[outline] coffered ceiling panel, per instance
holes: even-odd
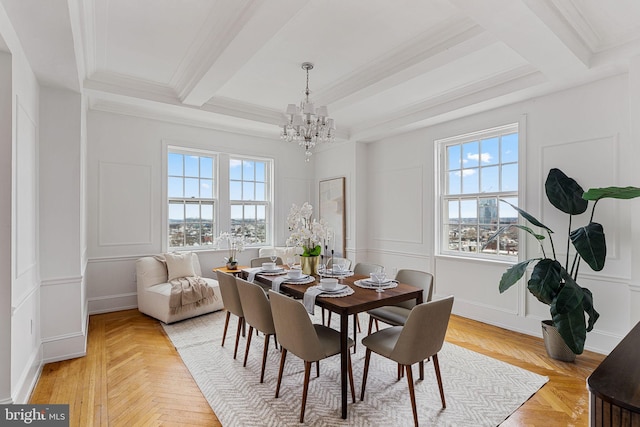
[[[625,72],[631,58],[640,55],[640,3],[636,0],[291,0],[0,0],[38,77],[45,84],[69,88],[87,94],[91,108],[198,125],[278,139],[284,107],[301,100],[306,81],[301,62],[313,61],[309,84],[315,104],[326,104],[336,121],[339,139],[373,140]]]

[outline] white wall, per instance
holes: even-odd
[[[540,320],[549,317],[548,308],[537,301],[522,286],[513,288],[501,296],[498,292],[498,282],[507,265],[499,262],[485,262],[438,255],[435,251],[437,210],[435,186],[435,157],[434,140],[519,121],[527,124],[521,134],[526,144],[521,156],[524,178],[522,207],[562,235],[565,218],[543,203],[545,199],[541,189],[549,169],[557,166],[587,188],[615,185],[640,185],[633,163],[633,144],[629,137],[629,103],[627,74],[591,84],[369,144],[358,155],[368,158],[366,181],[366,206],[357,205],[358,213],[348,213],[352,221],[367,220],[368,240],[367,253],[370,261],[383,263],[390,270],[414,268],[435,272],[435,292],[438,297],[453,294],[456,298],[454,313],[511,329],[540,336]],[[605,226],[609,252],[605,270],[597,274],[583,267],[579,283],[593,290],[595,306],[602,316],[588,336],[586,348],[608,353],[630,329],[630,280],[632,259],[639,257],[631,252],[631,204],[608,200],[599,202],[596,219]],[[349,172],[351,165],[344,165],[340,171],[333,168],[345,152],[335,150],[317,167],[316,178]],[[537,248],[529,242],[526,250],[532,255]],[[353,211],[355,203],[349,203],[348,208]],[[351,223],[350,230],[359,227]]]
[[[163,151],[167,144],[208,150],[273,158],[275,167],[275,196],[274,217],[277,221],[275,235],[277,245],[283,245],[288,234],[285,221],[291,204],[310,200],[313,194],[313,165],[304,162],[303,151],[295,145],[281,142],[277,137],[275,127],[273,140],[227,133],[205,128],[164,122],[98,111],[90,111],[88,118],[88,160],[87,165],[88,245],[87,287],[90,313],[95,313],[136,307],[135,262],[140,256],[164,252],[162,243],[164,199],[163,192]],[[224,264],[225,251],[199,251],[203,274],[212,276],[211,268]],[[240,253],[240,263],[247,263],[250,258],[257,256],[257,248]],[[113,206],[127,207],[114,214]]]
[[[88,318],[85,293],[85,275],[83,259],[85,248],[83,193],[84,181],[83,171],[84,141],[83,120],[85,113],[81,95],[70,90],[41,87],[40,160],[39,164],[40,182],[40,218],[41,300],[43,357],[46,362],[85,355],[86,350],[87,326]]]
[[[37,171],[39,123],[38,108],[39,86],[4,10],[0,5],[0,35],[11,53],[0,53],[0,87],[2,102],[0,106],[0,119],[2,131],[0,142],[2,176],[0,190],[1,209],[0,224],[3,245],[0,249],[0,257],[3,261],[0,285],[2,297],[2,307],[0,305],[2,349],[0,353],[0,403],[25,402],[36,379],[41,365],[39,304],[40,300],[38,244],[38,175]],[[5,335],[8,327],[10,331],[10,336]]]

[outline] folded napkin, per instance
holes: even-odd
[[[308,313],[312,315],[314,314],[315,300],[317,296],[324,292],[318,287],[311,287],[303,294],[303,302],[306,309]]]
[[[247,268],[243,270],[248,273],[247,281],[253,283],[255,278],[255,275],[261,271],[262,271],[262,268],[261,267],[258,267],[254,268]]]
[[[287,281],[287,276],[285,275],[283,276],[279,276],[273,279],[272,284],[272,290],[276,292],[279,292],[280,290],[280,286],[286,279]]]

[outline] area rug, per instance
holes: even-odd
[[[224,348],[220,346],[226,312],[220,311],[163,327],[215,413],[224,427],[277,426],[298,426],[304,370],[302,361],[292,354],[288,355],[279,398],[274,398],[280,355],[271,342],[263,384],[259,383],[263,346],[263,336],[253,336],[246,369],[242,365],[246,340],[241,338],[237,360],[232,359],[237,318],[232,316]],[[416,382],[415,389],[420,424],[432,426],[497,426],[547,382],[548,378],[446,342],[439,356],[447,408],[442,410],[435,374],[432,363],[425,363],[425,380]],[[336,356],[320,361],[320,377],[315,377],[315,367],[310,383],[304,424],[316,426],[413,426],[413,418],[406,379],[397,382],[397,364],[372,353],[364,401],[359,400],[365,349],[360,343],[352,359],[356,393],[356,404],[349,402],[347,420],[341,419],[340,357]],[[414,369],[414,381],[418,378],[417,365]]]

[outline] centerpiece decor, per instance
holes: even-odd
[[[287,240],[287,246],[301,247],[302,251],[300,255],[301,266],[304,273],[312,275],[317,273],[317,269],[320,255],[322,254],[323,244],[325,248],[331,237],[331,231],[324,220],[319,221],[313,218],[313,206],[306,201],[302,206],[292,205],[290,212],[287,218],[288,227],[291,233]]]
[[[238,266],[237,254],[243,251],[246,243],[244,237],[240,236],[233,235],[228,232],[222,232],[216,241],[219,248],[221,243],[225,243],[225,245],[228,250],[228,257],[223,258],[225,259],[227,269],[232,270],[236,270]]]

